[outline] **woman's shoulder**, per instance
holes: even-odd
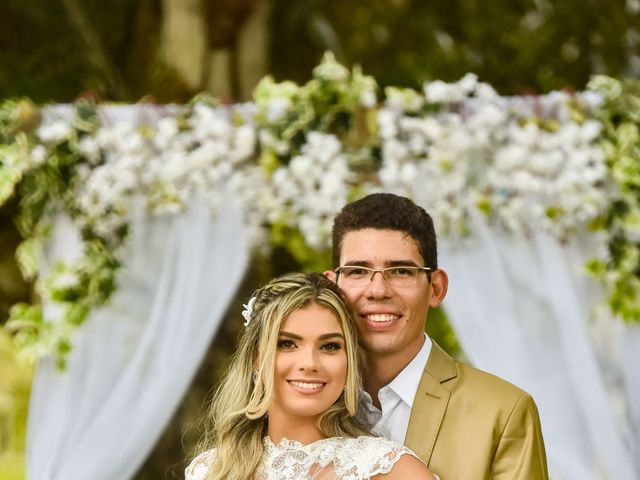
[[[382,454],[387,457],[392,458],[399,457],[405,454],[416,456],[412,451],[403,445],[395,441],[383,437],[369,436],[358,436],[360,437],[346,438],[344,440],[354,452],[358,452],[362,455],[378,455]]]
[[[215,460],[216,453],[216,449],[211,449],[200,454],[193,459],[185,471],[185,480],[203,480],[205,477],[207,472]]]
[[[401,460],[403,456],[409,456],[414,461],[403,461],[400,470],[407,472],[412,472],[419,469],[418,465],[422,465],[422,469],[426,472],[426,468],[420,459],[408,448],[394,441],[382,437],[360,436],[361,437],[336,439],[339,449],[334,461],[337,473],[350,472],[358,472],[354,477],[349,476],[345,478],[369,478],[377,475],[390,473]],[[431,478],[426,476],[423,478]]]

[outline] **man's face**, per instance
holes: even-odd
[[[352,308],[359,333],[360,344],[369,355],[388,357],[390,361],[398,362],[400,367],[407,363],[415,356],[422,346],[425,321],[429,307],[438,305],[446,292],[446,274],[439,270],[432,273],[432,283],[430,284],[426,272],[419,273],[414,286],[391,287],[380,273],[376,273],[371,281],[361,286],[355,287],[345,280],[337,276],[337,282],[343,291]],[[340,266],[357,265],[378,269],[402,265],[424,267],[424,261],[415,240],[403,232],[392,230],[364,229],[350,232],[344,236],[340,256]],[[327,276],[335,281],[336,276],[335,272],[327,272]]]

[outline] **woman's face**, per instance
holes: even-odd
[[[344,388],[348,369],[344,335],[337,316],[328,308],[315,304],[311,304],[291,313],[282,324],[278,339],[275,363],[273,399],[269,412],[269,418],[317,417],[329,408],[338,399]]]

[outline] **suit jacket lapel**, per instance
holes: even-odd
[[[441,384],[457,376],[455,361],[441,349],[434,341],[431,351],[415,397],[405,440],[405,445],[421,457],[428,465],[432,454],[439,431],[446,411],[450,396],[450,392]]]

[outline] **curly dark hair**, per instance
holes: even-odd
[[[340,213],[335,217],[332,232],[332,259],[334,268],[339,266],[342,243],[346,234],[350,232],[364,229],[393,230],[404,232],[416,241],[419,251],[423,258],[427,267],[437,270],[437,246],[435,230],[431,216],[422,208],[408,198],[389,193],[374,193],[344,206]]]

